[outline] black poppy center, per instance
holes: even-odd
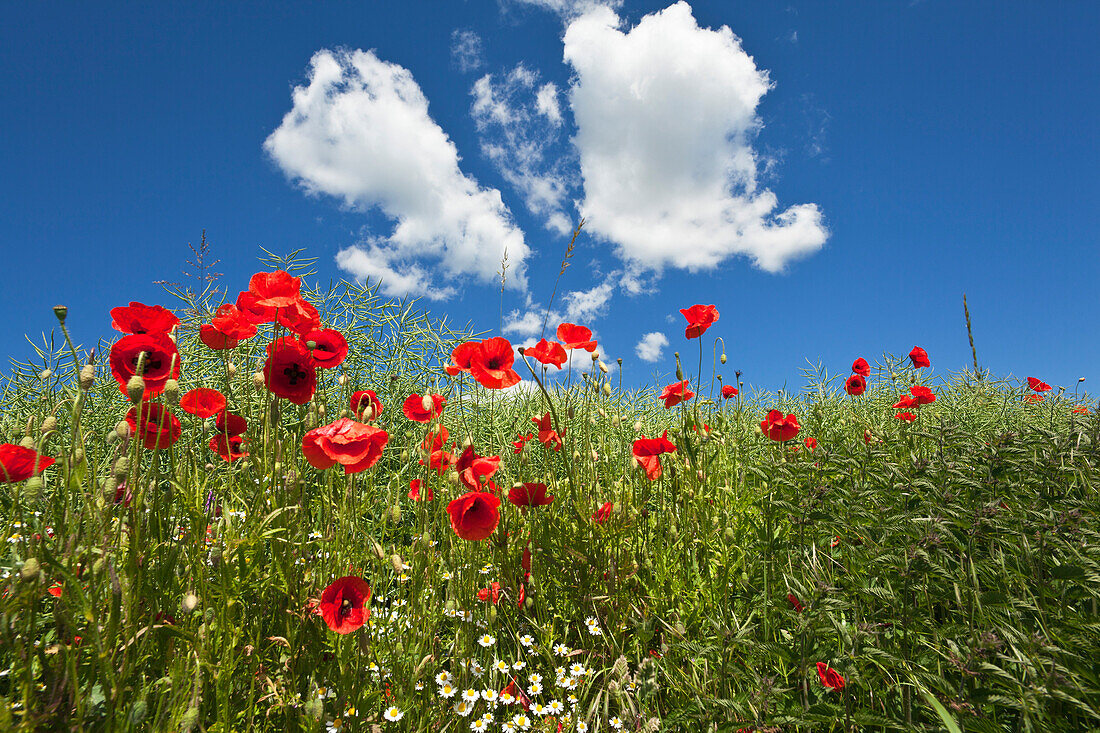
[[[142,361],[144,355],[144,371],[147,373],[157,373],[162,367],[162,360],[157,352],[141,351],[135,354],[131,359],[131,364],[134,372],[136,373],[139,365]]]
[[[294,386],[301,380],[308,378],[308,373],[301,368],[298,364],[294,363],[284,368],[283,373],[291,385]]]

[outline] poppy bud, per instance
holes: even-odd
[[[402,515],[400,506],[396,504],[390,508],[389,515],[390,520],[394,523],[397,524],[401,523],[402,519]]]
[[[105,558],[99,557],[92,566],[92,573],[96,576],[101,576],[106,566]]]
[[[264,376],[262,372],[254,372],[252,376],[252,381],[254,389],[260,390],[264,388],[266,383]]]
[[[525,599],[525,609],[528,611],[532,611],[535,605],[533,597],[531,595],[527,595]]]
[[[401,574],[404,570],[404,564],[403,560],[400,555],[395,553],[390,558],[390,562],[393,568],[396,573]]]
[[[490,623],[495,623],[497,619],[497,610],[495,605],[490,608],[489,617]]]
[[[573,419],[575,415],[575,411],[573,406],[570,406],[567,411],[567,414],[569,419]]]
[[[453,485],[457,485],[460,480],[457,471],[449,470],[447,474],[447,481]]]
[[[727,363],[727,357],[724,351],[720,356],[720,363],[724,365],[725,364]]]
[[[67,306],[58,304],[53,307],[53,311],[56,317],[62,325],[65,323],[67,315]]]
[[[123,456],[116,461],[113,468],[113,476],[119,481],[125,479],[129,471],[129,457]]]
[[[192,593],[187,593],[183,598],[181,604],[181,608],[185,614],[190,614],[196,609],[199,604],[200,600],[198,596]]]
[[[47,368],[42,371],[38,375],[40,379],[44,381],[49,379],[52,375],[53,371]]]
[[[349,384],[350,378],[345,374],[341,374],[337,379],[339,386],[345,387]]]
[[[326,414],[326,407],[323,405],[319,405],[317,409],[318,415],[323,418]]]
[[[31,450],[35,450],[35,443],[34,439],[29,436],[26,436],[20,440],[19,445],[24,448]]]
[[[230,379],[234,378],[237,372],[237,368],[235,364],[229,361],[226,366],[227,375]]]
[[[341,418],[347,418],[351,415],[350,414],[349,410],[345,409],[343,409],[339,414],[340,419]]]
[[[32,557],[25,561],[20,572],[21,581],[30,583],[37,581],[40,575],[40,566],[39,562],[36,558]]]
[[[127,393],[131,401],[136,404],[141,402],[145,389],[145,381],[143,377],[136,375],[129,378],[126,387]]]
[[[636,421],[633,426],[634,433],[635,432],[641,432],[642,428],[642,424],[640,421]]]
[[[602,387],[603,391],[606,396],[610,396],[612,393],[612,389],[609,383],[605,382]]]
[[[95,368],[93,364],[88,364],[81,368],[79,379],[79,384],[82,390],[89,390],[94,384],[95,372]]]
[[[601,372],[605,374],[609,373],[609,368],[606,364],[601,361],[603,360],[597,360],[598,366]]]
[[[197,726],[199,715],[199,711],[197,707],[193,706],[188,708],[180,720],[180,730],[184,733],[189,733]],[[310,704],[314,701],[311,701],[305,706],[308,713]],[[319,698],[314,698],[317,703],[320,704]]]
[[[620,426],[621,421],[618,415],[614,415],[611,419],[612,426],[616,428]]]
[[[591,451],[591,458],[593,462],[594,462],[598,461],[599,457],[598,452],[594,449],[592,450]]]
[[[163,393],[166,400],[171,406],[178,406],[180,398],[180,389],[178,380],[169,378],[164,385]]]
[[[32,504],[38,502],[41,498],[44,488],[44,481],[41,475],[29,478],[26,482],[24,489],[24,496],[27,502]]]
[[[375,555],[379,560],[383,560],[386,556],[384,550],[380,544],[375,541],[372,544],[372,550]]]
[[[47,436],[57,431],[58,422],[55,416],[47,416],[42,422],[40,429],[40,434],[43,436]]]

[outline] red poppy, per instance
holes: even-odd
[[[1042,392],[1049,391],[1053,388],[1044,382],[1034,377],[1028,377],[1027,379],[1029,388],[1036,392]]]
[[[388,441],[388,433],[380,428],[356,422],[347,418],[341,418],[330,424],[310,431],[303,437],[302,447],[303,453],[310,465],[321,470],[329,468],[338,463],[343,466],[346,474],[357,473],[373,466],[380,460],[384,448]]]
[[[178,378],[180,373],[179,354],[175,343],[164,334],[136,334],[123,337],[112,346],[109,359],[112,373],[119,385],[122,394],[127,394],[127,382],[137,374],[139,362],[142,362],[143,369],[142,376],[145,381],[145,397],[154,396],[161,393],[169,378]]]
[[[721,397],[727,400],[737,395],[739,390],[731,385],[723,385],[721,389]]]
[[[787,598],[792,607],[797,613],[801,613],[804,607],[798,598],[792,593],[788,593]]]
[[[517,454],[521,453],[526,443],[534,437],[534,433],[529,433],[525,434],[521,434],[517,435],[517,441],[513,442],[514,449],[514,453]]]
[[[300,299],[300,278],[293,277],[283,270],[277,270],[273,272],[261,272],[253,275],[249,283],[249,292],[256,297],[256,305],[261,307],[278,308],[284,308],[290,306]]]
[[[340,365],[346,359],[348,352],[348,345],[346,339],[340,332],[333,329],[322,329],[320,330],[312,330],[301,338],[302,343],[314,342],[317,346],[310,352],[317,367],[329,369]]]
[[[917,406],[917,401],[915,398],[908,395],[901,395],[897,402],[892,405],[892,409],[909,409]]]
[[[469,372],[471,360],[475,354],[479,352],[480,348],[479,342],[473,341],[469,341],[460,345],[453,350],[451,355],[452,359],[452,363],[444,367],[446,373],[451,376],[455,376],[460,373]]]
[[[481,385],[489,389],[503,389],[513,386],[522,380],[519,375],[512,367],[515,355],[511,344],[508,340],[501,337],[493,337],[480,342],[479,350],[471,356],[470,365],[470,373]]]
[[[568,350],[581,349],[592,353],[597,348],[597,342],[592,339],[592,334],[591,330],[585,327],[570,323],[561,323],[556,330],[557,339],[563,344],[563,348]]]
[[[1026,398],[1027,402],[1032,403],[1036,403],[1044,400],[1044,396],[1041,394],[1029,394]]]
[[[1090,414],[1090,411],[1088,407],[1083,405],[1080,405],[1072,409],[1072,413],[1079,414]]]
[[[527,546],[526,544],[521,556],[521,566],[527,575],[531,572],[531,553],[529,547],[529,540]]]
[[[55,463],[56,459],[42,455],[31,449],[8,443],[0,444],[0,483],[12,483],[24,481],[40,473]]]
[[[181,399],[179,406],[182,410],[203,419],[211,417],[226,408],[226,398],[217,389],[203,388],[189,390]]]
[[[421,444],[421,448],[429,454],[441,450],[449,435],[447,428],[441,423],[436,423],[427,433]]]
[[[209,324],[203,324],[200,328],[199,337],[202,342],[209,348],[213,350],[226,350],[234,348],[239,345],[239,340],[228,336]]]
[[[236,436],[245,433],[247,429],[247,421],[239,415],[223,410],[217,414],[215,422],[216,433],[232,436]]]
[[[47,589],[47,593],[56,598],[60,598],[63,593],[63,589],[61,583],[55,583]]]
[[[501,460],[500,456],[478,456],[472,445],[466,447],[456,463],[455,467],[459,474],[459,478],[462,484],[471,491],[484,489],[483,480],[495,491],[495,485],[488,479],[498,470]]]
[[[613,502],[605,502],[602,506],[597,509],[592,516],[592,518],[597,524],[602,524],[609,520],[611,517],[613,509]]]
[[[858,396],[864,394],[866,387],[866,380],[862,375],[854,374],[845,381],[845,391],[852,396]]]
[[[228,435],[220,434],[213,437],[209,442],[209,448],[227,462],[231,462],[248,456],[250,454],[244,450],[244,438],[240,435]]]
[[[559,343],[541,339],[535,346],[524,349],[524,356],[528,356],[544,364],[551,365],[561,368],[567,359],[567,355],[563,346]]]
[[[409,420],[425,423],[440,416],[447,400],[440,395],[434,394],[422,396],[414,393],[405,400],[402,407],[403,412]]]
[[[181,434],[181,425],[179,419],[160,403],[145,402],[140,405],[140,414],[138,407],[134,407],[129,410],[125,419],[131,433],[141,438],[146,449],[165,449],[171,447],[179,438]]]
[[[929,388],[922,385],[916,385],[910,388],[910,391],[913,396],[915,403],[918,407],[923,405],[932,403],[936,400],[936,396]]]
[[[538,438],[541,443],[555,451],[560,451],[563,443],[562,438],[565,432],[564,427],[560,434],[552,428],[551,421],[551,416],[548,411],[540,418],[530,418],[538,427]]]
[[[916,415],[912,413],[908,412],[898,412],[895,416],[896,419],[902,420],[908,422],[912,422],[916,420]]]
[[[349,406],[351,410],[356,416],[368,421],[373,420],[380,416],[383,410],[383,406],[375,392],[372,390],[355,391],[350,399]]]
[[[811,437],[807,437],[803,442],[806,447],[807,448],[812,451],[816,449],[818,442],[816,438]]]
[[[364,579],[354,576],[344,576],[334,581],[323,591],[318,609],[328,627],[339,634],[347,634],[360,628],[369,619],[370,611],[368,606],[371,596],[371,589]]]
[[[420,501],[426,498],[429,501],[434,499],[434,493],[430,486],[427,488],[426,497],[421,497],[421,490],[422,484],[421,480],[418,479],[410,481],[410,489],[408,493],[409,498],[415,501]]]
[[[279,339],[268,346],[268,357],[264,364],[263,371],[266,387],[275,395],[298,405],[306,404],[313,397],[316,387],[316,369],[307,349],[295,338],[287,336]]]
[[[665,408],[668,409],[684,401],[691,400],[696,394],[689,389],[689,382],[686,380],[665,386],[658,398],[664,400]]]
[[[677,448],[672,442],[667,439],[667,429],[660,438],[647,438],[643,437],[634,441],[632,448],[632,454],[637,463],[643,467],[649,480],[657,480],[662,474],[662,465],[660,459],[660,454],[676,452]]]
[[[536,506],[543,506],[548,505],[554,501],[554,496],[547,496],[547,486],[543,483],[523,483],[512,487],[508,494],[508,500],[514,505],[519,507]]]
[[[685,336],[689,339],[698,338],[715,322],[719,319],[719,314],[714,305],[702,305],[696,304],[687,309],[680,309],[681,314],[687,319],[689,325],[686,327]]]
[[[168,310],[158,305],[149,306],[132,300],[128,306],[112,308],[110,312],[112,317],[112,328],[125,334],[166,334],[180,323],[180,319]]]
[[[865,378],[870,378],[870,366],[866,360],[861,357],[853,362],[852,367],[852,372]]]
[[[908,355],[914,368],[919,368],[930,367],[930,362],[926,351],[920,347],[914,347]]]
[[[781,442],[793,439],[800,430],[800,426],[794,414],[783,415],[779,410],[773,409],[760,424],[761,429],[766,436],[775,441]]]
[[[525,589],[525,584],[521,583],[517,595],[517,607],[522,608],[524,604],[526,598]]]
[[[499,696],[510,695],[527,711],[530,706],[530,700],[528,697],[518,685],[514,676],[509,684],[499,692]]]
[[[235,303],[223,303],[216,311],[211,321],[213,328],[231,338],[238,340],[244,340],[250,338],[256,334],[257,330],[256,326],[249,314],[243,311]]]
[[[845,686],[845,681],[843,677],[824,662],[818,662],[816,666],[821,681],[824,686],[831,689],[843,689]]]
[[[418,464],[426,466],[436,471],[438,475],[442,476],[456,461],[456,457],[451,453],[441,450],[435,450],[429,456],[427,461],[420,459]]]
[[[501,592],[501,587],[499,582],[493,582],[490,588],[482,588],[477,591],[477,596],[480,602],[486,602],[490,600],[494,605],[498,604]]]
[[[299,299],[287,307],[276,309],[274,320],[301,337],[304,334],[320,329],[321,323],[320,315],[316,307],[304,299]]]
[[[480,491],[472,491],[461,496],[450,502],[447,507],[453,531],[462,539],[478,541],[488,538],[495,530],[499,522],[499,512],[500,498],[491,493]]]

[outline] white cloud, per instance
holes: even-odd
[[[541,219],[547,228],[564,236],[572,231],[571,217],[567,210],[570,179],[575,179],[575,163],[570,155],[558,152],[562,119],[555,85],[551,83],[538,86],[539,77],[537,73],[520,64],[503,75],[486,74],[476,81],[470,90],[474,100],[471,113],[481,137],[481,150],[507,182],[520,192],[529,211]]]
[[[669,345],[669,340],[662,332],[652,332],[644,335],[640,341],[635,345],[635,353],[642,360],[648,362],[656,362],[661,358],[663,349]]]
[[[519,4],[539,7],[556,13],[567,20],[578,16],[590,11],[595,8],[606,7],[612,7],[616,8],[622,6],[622,0],[514,0]]]
[[[368,210],[376,206],[395,223],[388,236],[374,236],[337,254],[337,264],[357,277],[382,278],[383,293],[394,295],[414,293],[443,299],[454,291],[432,283],[432,273],[447,279],[468,276],[487,282],[496,282],[500,262],[506,249],[510,265],[508,287],[522,291],[526,289],[525,269],[529,248],[496,189],[485,189],[459,169],[456,146],[428,113],[428,102],[407,68],[380,60],[370,51],[336,52],[321,50],[312,57],[308,84],[293,89],[293,107],[263,146],[285,173],[311,194],[334,196],[353,209]]]
[[[713,268],[733,255],[742,254],[767,271],[779,271],[790,261],[820,249],[827,236],[817,204],[800,204],[778,211],[775,193],[757,187],[757,158],[751,144],[761,124],[755,109],[771,85],[766,71],[760,70],[728,27],[715,30],[698,27],[689,4],[680,2],[644,18],[628,32],[620,31],[620,19],[609,7],[594,8],[570,22],[564,37],[564,59],[576,72],[568,95],[577,129],[574,141],[579,153],[585,193],[580,208],[591,234],[611,242],[630,269],[658,272],[668,266],[696,271]]]
[[[483,58],[482,41],[476,32],[466,29],[456,29],[452,32],[451,41],[451,57],[455,64],[462,73],[467,73],[481,67],[484,63]]]
[[[607,281],[588,290],[568,292],[563,298],[566,309],[567,320],[583,325],[606,313],[608,303],[613,293],[615,283],[609,278]]]
[[[538,310],[537,304],[530,309],[522,313],[518,310],[514,310],[506,315],[502,330],[503,334],[512,334],[522,337],[537,340],[540,334],[547,335],[551,338],[558,324],[562,322],[560,314],[552,311],[547,319],[544,310]],[[544,318],[546,325],[546,333],[543,332]]]

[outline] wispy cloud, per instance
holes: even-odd
[[[480,36],[474,31],[467,29],[456,29],[452,32],[451,41],[451,57],[457,68],[464,74],[478,69],[484,64],[482,42]]]
[[[635,352],[639,359],[652,363],[656,362],[662,357],[663,349],[669,345],[669,340],[662,332],[652,332],[644,335],[635,346]]]

